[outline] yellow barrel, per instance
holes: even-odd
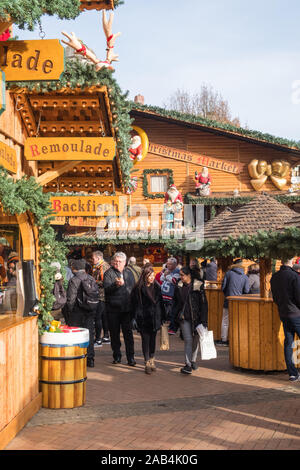
[[[44,333],[40,339],[40,387],[42,394],[42,406],[46,408],[57,409],[78,407],[84,405],[86,397],[87,363],[87,349],[89,342],[89,332],[87,329],[77,328],[76,331],[72,331],[67,333]]]

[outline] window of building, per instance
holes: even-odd
[[[168,185],[168,176],[166,175],[162,175],[164,176],[150,176],[150,192],[152,193],[156,192],[163,193],[167,191]]]

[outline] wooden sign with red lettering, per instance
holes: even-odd
[[[32,137],[34,138],[29,138],[25,141],[24,154],[27,160],[32,161],[52,161],[56,160],[67,161],[78,160],[82,161],[89,160],[95,160],[110,161],[114,159],[116,150],[116,145],[113,137],[73,137],[55,137],[51,138],[41,137]]]
[[[6,41],[0,42],[0,67],[5,73],[6,81],[26,81],[59,80],[60,77],[64,70],[64,49],[57,38],[49,40],[38,40],[16,41]]]
[[[192,153],[188,151],[173,148],[158,144],[150,143],[148,152],[168,158],[175,159],[175,160],[207,167],[226,172],[230,173],[239,174],[242,170],[244,165],[238,162],[233,162],[226,159],[220,159],[213,157],[196,153]]]

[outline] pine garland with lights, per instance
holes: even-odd
[[[41,298],[39,304],[39,316],[38,321],[39,331],[41,334],[52,320],[51,311],[54,299],[53,293],[55,268],[50,267],[53,261],[59,261],[63,270],[66,264],[66,256],[67,250],[65,244],[57,241],[55,232],[50,223],[53,218],[49,200],[49,195],[43,192],[43,188],[36,181],[34,177],[23,177],[19,180],[14,181],[13,179],[3,167],[0,167],[0,200],[4,213],[12,215],[22,214],[28,211],[33,215],[35,224],[38,228],[39,234],[40,260],[40,276]]]

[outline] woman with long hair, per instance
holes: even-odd
[[[156,370],[155,363],[155,349],[157,332],[165,319],[165,314],[160,285],[155,279],[155,273],[152,266],[146,266],[143,270],[140,278],[132,292],[132,303],[133,327],[140,333],[142,341],[142,347],[145,363],[145,373],[150,374]]]
[[[184,340],[185,365],[180,371],[185,374],[191,374],[193,370],[197,369],[196,361],[199,347],[199,336],[196,327],[200,324],[207,328],[208,310],[207,300],[204,289],[204,282],[194,277],[193,271],[188,267],[183,267],[180,271],[180,280],[175,289],[173,305],[173,310],[174,316],[182,331]]]

